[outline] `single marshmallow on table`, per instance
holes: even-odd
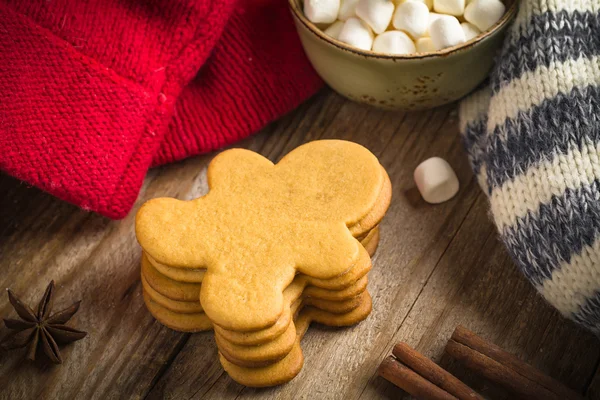
[[[430,11],[433,7],[433,1],[435,0],[393,0],[394,3],[396,7],[397,7],[406,2],[412,1],[415,2],[420,2],[426,5]]]
[[[443,159],[438,157],[434,157],[426,160],[417,167],[414,172],[414,180],[421,195],[425,201],[432,204],[436,204],[444,202],[450,199],[456,195],[459,189],[459,182],[457,177],[451,166]]]
[[[344,21],[336,21],[326,29],[324,31],[325,34],[335,39],[338,39],[340,33],[344,25]]]
[[[394,54],[408,54],[415,53],[416,51],[415,45],[410,37],[405,33],[401,31],[388,31],[377,36],[373,42],[372,50],[379,53]]]
[[[333,23],[337,19],[340,7],[340,0],[304,0],[304,14],[312,23]]]
[[[435,52],[436,50],[435,45],[434,47],[433,42],[430,37],[423,37],[418,39],[415,43],[417,52],[422,53]]]
[[[429,34],[437,51],[438,50],[454,46],[466,42],[465,34],[457,18],[446,15],[435,20],[431,25],[429,29]]]
[[[394,3],[388,0],[359,0],[355,10],[357,16],[359,17],[369,25],[375,33],[380,34],[384,32],[390,24],[394,11]]]
[[[468,41],[474,38],[480,34],[481,32],[476,26],[472,24],[467,22],[463,22],[462,24],[461,22],[461,26],[465,35],[465,39]]]
[[[465,20],[478,27],[481,31],[485,31],[495,24],[504,15],[505,7],[501,1],[497,0],[472,0],[465,9],[464,16]]]
[[[360,49],[367,50],[371,50],[373,42],[373,34],[369,26],[361,20],[357,18],[349,18],[344,24],[338,36],[338,40]]]
[[[349,18],[357,16],[356,15],[356,11],[355,13],[356,6],[359,0],[341,0],[340,2],[340,6],[338,15],[338,19],[342,21],[346,21]]]
[[[434,4],[433,7],[435,12],[456,16],[462,16],[465,10],[465,0],[434,0]]]
[[[429,10],[424,3],[413,1],[407,1],[396,8],[393,18],[393,25],[396,29],[404,31],[414,38],[418,38],[422,36],[427,32],[429,25]]]

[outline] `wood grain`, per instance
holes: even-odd
[[[55,308],[82,298],[82,307],[71,323],[89,332],[88,337],[62,350],[65,362],[62,366],[23,362],[19,352],[0,352],[0,398],[20,399],[205,398],[209,399],[264,398],[356,399],[403,398],[406,394],[376,375],[377,368],[396,342],[403,341],[441,364],[480,393],[493,398],[508,398],[508,394],[475,376],[441,354],[455,326],[461,323],[579,392],[598,393],[595,375],[600,355],[600,344],[596,338],[562,318],[539,297],[510,261],[489,220],[487,201],[478,189],[461,146],[454,106],[418,113],[386,112],[351,103],[325,89],[304,105],[237,146],[253,149],[275,161],[302,143],[321,138],[340,138],[359,142],[378,156],[389,174],[394,188],[392,205],[381,227],[382,237],[368,284],[374,300],[374,311],[366,321],[349,329],[332,329],[312,325],[302,343],[306,361],[302,373],[290,383],[278,388],[255,390],[240,386],[227,377],[218,363],[212,334],[183,334],[172,331],[155,322],[142,304],[139,271],[140,250],[133,233],[133,212],[122,221],[112,221],[78,209],[4,175],[0,175],[0,287],[10,287],[25,300],[35,303],[50,279],[57,281]],[[183,199],[195,198],[207,191],[205,172],[211,154],[149,171],[136,206],[156,196],[172,196]],[[425,157],[442,156],[456,169],[462,190],[452,201],[436,206],[424,204],[412,183],[412,171]],[[0,316],[14,316],[5,295],[0,297]]]
[[[498,364],[508,371],[508,385],[516,385],[523,377],[528,383],[524,386],[539,386],[542,390],[533,393],[535,396],[542,392],[541,398],[548,399],[552,397],[566,400],[569,399],[581,399],[582,397],[554,379],[542,373],[537,369],[519,359],[519,358],[512,354],[478,336],[460,324],[456,328],[446,346],[446,353],[458,359],[457,356],[472,355],[477,367],[469,366],[470,369],[478,373],[482,376],[487,377],[485,367],[487,366],[486,362],[489,361],[490,369],[494,369],[499,370],[496,365]],[[452,355],[452,347],[455,351],[456,355]],[[467,362],[471,362],[471,358],[467,357]],[[479,363],[480,360],[484,360],[483,364]],[[515,387],[521,389],[520,385]]]

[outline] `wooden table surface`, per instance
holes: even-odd
[[[376,375],[377,366],[397,341],[407,342],[492,399],[510,398],[510,394],[468,372],[442,352],[454,328],[460,323],[591,398],[600,398],[600,341],[560,316],[534,290],[518,271],[504,249],[489,218],[487,200],[477,186],[460,143],[455,105],[418,113],[385,112],[349,102],[326,89],[299,108],[238,145],[257,151],[275,161],[302,143],[321,138],[341,138],[361,143],[377,155],[389,174],[394,188],[392,204],[381,228],[382,236],[368,284],[374,302],[371,317],[354,327],[341,330],[312,325],[302,343],[306,363],[301,373],[290,383],[276,388],[258,390],[246,388],[232,381],[219,365],[212,333],[186,334],[173,331],[157,323],[143,305],[139,272],[140,249],[134,237],[134,211],[122,221],[112,221],[67,204],[4,175],[0,175],[0,287],[10,287],[26,301],[36,305],[50,279],[56,280],[55,310],[81,298],[83,305],[70,324],[89,332],[87,338],[63,348],[64,365],[54,366],[41,361],[32,363],[22,360],[23,351],[0,352],[0,398],[17,399],[205,398],[210,399],[258,398],[354,399],[403,398],[406,394]],[[165,196],[190,199],[207,192],[205,170],[212,154],[150,170],[135,208],[152,197]],[[443,156],[455,168],[462,187],[454,199],[438,206],[426,205],[415,190],[411,174],[420,161],[432,156]],[[15,316],[5,294],[0,297],[0,316]],[[1,327],[0,337],[8,332]]]

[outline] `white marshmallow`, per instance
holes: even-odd
[[[393,0],[394,3],[396,7],[397,7],[406,2],[411,1],[416,2],[420,2],[424,4],[428,7],[429,10],[432,10],[433,6],[433,0]]]
[[[451,166],[444,160],[438,157],[434,157],[428,159],[420,164],[414,171],[414,180],[420,193],[425,201],[432,204],[436,204],[444,202],[452,198],[458,193],[459,187],[459,182],[457,177]]]
[[[450,15],[459,16],[463,15],[465,8],[465,0],[434,0],[434,4],[433,7],[436,12]]]
[[[485,31],[494,25],[498,21],[499,21],[504,14],[505,8],[504,4],[498,0],[472,0],[466,8],[464,13],[464,17],[468,23],[469,22],[478,27],[481,31]]]
[[[446,15],[435,20],[431,25],[429,30],[431,38],[436,49],[439,50],[466,42],[465,34],[457,18]]]
[[[411,38],[405,33],[401,31],[387,31],[377,36],[373,42],[372,50],[379,53],[394,54],[411,54],[416,52],[416,48]]]
[[[418,38],[422,36],[427,32],[429,25],[429,10],[424,3],[408,1],[398,6],[393,17],[393,25],[396,29],[401,30],[406,32],[414,38]]]
[[[365,50],[371,50],[374,36],[369,26],[361,20],[357,18],[349,18],[344,24],[338,36],[338,40],[360,49]]]
[[[331,25],[326,29],[324,31],[325,34],[335,39],[338,39],[340,33],[344,25],[344,21],[337,21]]]
[[[349,18],[357,16],[356,15],[356,11],[355,13],[356,6],[359,0],[341,0],[340,5],[340,7],[338,15],[338,19],[342,21],[346,21]]]
[[[429,15],[429,23],[428,28],[425,34],[425,36],[429,36],[429,29],[432,23],[436,20],[444,15],[445,14],[434,13],[436,12],[430,12]]]
[[[467,22],[464,22],[460,24],[465,34],[465,39],[468,41],[478,36],[481,32],[476,26],[472,24]]]
[[[417,40],[415,44],[416,45],[416,49],[418,53],[422,53],[435,52],[436,50],[432,40],[428,37],[422,37]]]
[[[304,0],[304,14],[312,23],[333,23],[337,18],[340,6],[340,0]]]
[[[369,25],[375,33],[380,34],[384,32],[390,24],[394,11],[394,3],[389,0],[359,0],[355,11],[357,16],[359,17]]]

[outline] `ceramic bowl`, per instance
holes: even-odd
[[[504,34],[517,10],[517,0],[505,0],[506,13],[493,27],[481,35],[463,44],[435,52],[410,55],[388,55],[357,49],[326,35],[303,15],[302,0],[289,0],[291,11],[304,49],[315,70],[331,88],[351,100],[389,109],[415,110],[431,108],[458,100],[476,88],[486,77],[493,66],[494,58],[501,45]]]

